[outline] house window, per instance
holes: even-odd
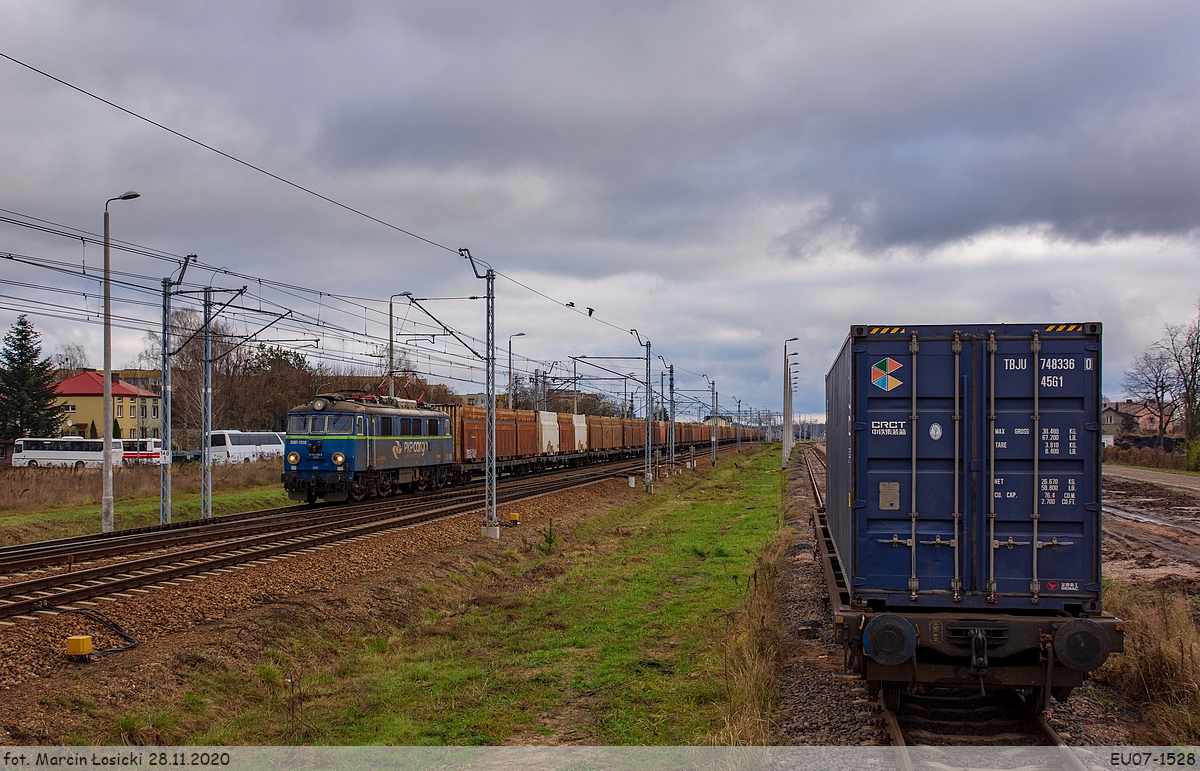
[[[140,408],[140,417],[143,419],[147,417],[147,407],[143,404]]]
[[[119,403],[123,402],[123,397],[119,396],[117,398],[116,396],[116,401]]]
[[[159,419],[159,408],[156,403],[152,408],[152,413],[151,417],[154,419]]]
[[[1114,417],[1110,415],[1105,417],[1105,422],[1108,424],[1113,424],[1114,422]]]
[[[141,428],[140,431],[140,438],[147,438],[147,436],[148,432],[146,428]]]
[[[76,413],[76,405],[66,404],[65,407],[65,412],[70,413]]]
[[[152,430],[152,438],[156,439],[160,438],[160,433],[159,429],[156,428]]]
[[[123,418],[123,408],[120,404],[116,408],[116,413],[115,418]]]

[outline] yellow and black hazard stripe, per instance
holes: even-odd
[[[1058,325],[1050,325],[1045,328],[1045,332],[1079,332],[1083,331],[1083,324],[1060,324]]]
[[[871,327],[869,334],[900,334],[905,333],[906,329],[902,327]]]

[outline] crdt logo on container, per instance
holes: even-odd
[[[890,391],[902,384],[902,381],[890,374],[901,368],[902,364],[889,357],[878,362],[872,366],[871,373],[871,383],[885,391]]]

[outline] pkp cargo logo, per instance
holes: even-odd
[[[891,374],[901,368],[902,364],[894,360],[889,357],[874,364],[871,371],[871,376],[872,384],[880,388],[885,391],[890,391],[903,384],[902,382]]]

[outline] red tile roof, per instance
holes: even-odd
[[[60,396],[103,396],[103,373],[96,371],[86,371],[78,375],[66,379],[56,384],[56,393]],[[158,394],[123,381],[113,382],[112,390],[113,396],[125,396],[158,397]]]

